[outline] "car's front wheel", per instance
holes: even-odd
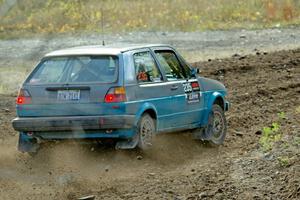
[[[220,105],[214,104],[212,108],[212,110],[211,114],[209,118],[209,121],[207,129],[207,135],[209,135],[209,139],[212,143],[217,144],[223,144],[225,139],[227,128],[227,124],[224,112]]]
[[[148,114],[146,112],[141,118],[138,125],[138,147],[141,149],[145,150],[150,148],[151,147],[153,142],[153,138],[155,134],[155,122],[153,118]]]

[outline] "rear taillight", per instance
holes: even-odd
[[[105,102],[107,103],[111,103],[122,102],[126,101],[126,92],[124,87],[113,87],[115,88],[110,88],[110,89],[105,96]]]
[[[197,91],[200,90],[200,86],[198,82],[192,82],[191,84],[193,91]]]
[[[20,89],[18,96],[16,100],[16,104],[20,105],[25,104],[30,104],[31,102],[31,97],[28,91],[24,89]]]

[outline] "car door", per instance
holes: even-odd
[[[176,54],[183,69],[185,73],[187,81],[183,83],[186,97],[186,108],[185,106],[186,112],[186,120],[190,123],[195,125],[199,125],[199,121],[200,123],[202,121],[204,105],[204,99],[202,95],[200,82],[199,82],[197,74],[193,74],[191,69],[192,69],[182,57],[176,52]]]
[[[150,49],[144,49],[136,50],[130,53],[130,56],[125,56],[132,60],[125,61],[133,64],[135,84],[131,84],[127,84],[126,89],[128,92],[128,94],[135,94],[134,97],[129,96],[129,100],[127,104],[128,111],[138,111],[144,107],[142,106],[147,106],[151,105],[156,109],[157,115],[157,119],[158,131],[167,131],[177,127],[180,120],[175,116],[182,112],[182,108],[179,106],[174,106],[173,102],[180,102],[183,97],[183,90],[178,83],[172,82],[168,82],[163,75],[163,73],[160,69],[156,60],[153,53]],[[127,74],[131,74],[130,65],[127,65],[125,72]],[[127,75],[127,79],[132,79],[131,77]],[[127,80],[128,83],[133,81]]]
[[[165,78],[168,92],[169,90],[170,98],[169,104],[167,107],[169,115],[165,116],[164,120],[169,122],[173,127],[180,128],[186,128],[191,123],[187,117],[189,111],[188,111],[186,103],[185,82],[187,82],[185,72],[182,67],[180,62],[176,54],[172,49],[168,48],[164,48],[153,48],[153,51]]]
[[[180,120],[180,122],[176,122],[178,126],[185,127],[187,126],[190,127],[193,125],[197,125],[201,120],[203,104],[203,99],[201,96],[201,87],[196,76],[191,73],[191,69],[184,60],[178,53],[171,49],[156,49],[154,51],[159,63],[165,74],[167,81],[178,87],[178,94],[180,95],[176,101],[172,101],[171,104],[175,107],[180,107],[181,111],[175,114],[175,118]]]

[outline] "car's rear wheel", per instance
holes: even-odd
[[[214,144],[223,144],[225,139],[227,128],[227,124],[224,112],[220,105],[214,104],[212,110],[212,112],[209,118],[209,121],[207,129],[209,137],[209,140]]]
[[[153,142],[153,138],[155,134],[155,122],[153,118],[148,114],[146,112],[141,118],[138,125],[138,146],[139,148],[144,150],[148,149],[152,146]]]

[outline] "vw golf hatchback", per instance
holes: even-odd
[[[196,69],[191,68],[187,62],[177,53],[175,49],[167,45],[145,45],[141,46],[115,47],[93,46],[80,47],[55,51],[44,56],[23,84],[19,92],[16,102],[17,117],[12,122],[14,129],[19,132],[19,140],[18,149],[23,152],[36,152],[41,142],[49,140],[76,139],[99,139],[109,138],[117,140],[116,147],[125,149],[138,147],[145,150],[151,146],[153,136],[158,133],[192,129],[196,138],[210,141],[216,144],[222,144],[226,134],[226,121],[224,112],[228,110],[229,104],[225,99],[226,93],[225,87],[217,81],[199,76]]]

